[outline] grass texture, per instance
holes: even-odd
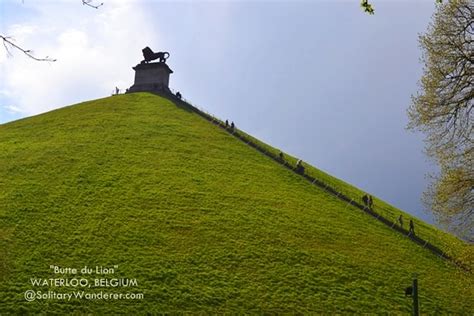
[[[460,270],[363,213],[316,187],[192,112],[158,96],[145,93],[135,93],[87,102],[9,123],[0,126],[0,315],[34,313],[63,314],[139,314],[167,312],[214,313],[345,313],[410,314],[412,298],[405,298],[404,289],[411,284],[413,272],[418,274],[421,312],[427,314],[468,314],[474,310],[472,274]],[[30,278],[69,278],[81,276],[52,272],[50,265],[75,268],[101,266],[108,267],[117,266],[114,278],[137,279],[135,287],[94,287],[83,289],[89,292],[144,293],[142,300],[114,300],[56,299],[25,301],[24,292],[28,290],[68,293],[78,289],[70,287],[32,286]],[[416,226],[420,234],[441,248],[467,250],[473,249],[453,237],[417,219]],[[306,171],[356,198],[363,194],[360,190],[315,168],[306,166]],[[395,219],[403,212],[376,198],[375,206]]]

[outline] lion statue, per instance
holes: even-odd
[[[144,60],[140,63],[147,63],[153,60],[158,59],[159,59],[159,62],[166,62],[167,58],[169,58],[170,54],[167,52],[153,52],[151,48],[147,47],[145,47],[142,51],[144,58]]]

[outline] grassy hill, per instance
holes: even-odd
[[[191,111],[158,96],[141,93],[116,96],[80,104],[0,126],[0,315],[45,312],[56,313],[131,314],[151,312],[224,312],[279,313],[285,312],[394,313],[410,313],[411,299],[404,297],[403,289],[411,284],[412,273],[418,273],[422,313],[467,314],[474,310],[472,274],[462,271],[401,235],[279,165]],[[144,299],[72,300],[50,299],[25,302],[24,292],[28,290],[62,293],[81,291],[89,293],[144,293]],[[91,282],[98,278],[125,278],[137,280],[137,286],[128,287],[32,286],[30,278],[84,278]],[[440,247],[460,252],[473,251],[471,247],[427,224],[416,221],[418,232]],[[51,265],[67,268],[114,267],[115,273],[110,275],[53,273]],[[360,197],[361,191],[314,168],[307,168],[308,172],[324,179],[348,194]],[[388,216],[396,217],[402,212],[376,199],[375,203]]]

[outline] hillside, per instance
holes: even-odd
[[[412,299],[404,297],[404,288],[410,285],[413,272],[418,273],[420,288],[420,308],[423,313],[466,314],[474,310],[472,274],[464,272],[355,208],[320,189],[191,111],[160,97],[143,92],[91,101],[2,125],[0,131],[0,314],[48,311],[54,313],[132,314],[150,312],[231,312],[276,313],[281,312],[410,313]],[[33,286],[29,278],[62,278],[85,277],[66,273],[54,274],[51,265],[67,268],[96,267],[116,267],[113,277],[137,279],[137,286],[76,288],[69,286]],[[89,292],[144,293],[142,300],[121,300],[51,299],[26,302],[23,293],[30,289],[68,293],[78,289]],[[455,238],[417,220],[418,233],[442,248],[463,252],[472,249]],[[363,193],[357,189],[312,167],[306,170],[356,198]],[[395,218],[402,212],[376,199],[381,212]]]

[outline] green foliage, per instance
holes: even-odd
[[[375,12],[372,4],[370,4],[368,0],[361,0],[361,7],[363,8],[364,12],[369,13],[367,14],[373,15]]]
[[[470,239],[474,238],[474,150],[473,143],[474,73],[473,56],[474,30],[474,3],[468,0],[453,0],[439,6],[426,33],[420,37],[420,43],[423,53],[424,72],[421,81],[421,91],[414,97],[409,112],[410,123],[409,128],[419,130],[426,133],[427,153],[439,165],[441,172],[434,180],[425,197],[428,207],[437,213],[440,218],[446,220],[455,227],[458,233]]]
[[[371,15],[375,14],[375,11],[373,5],[368,1],[370,0],[361,0],[360,4],[364,12],[369,14]],[[435,2],[438,4],[442,4],[443,2],[443,0],[436,0]]]
[[[0,126],[0,314],[35,314],[45,312],[52,314],[154,314],[162,312],[217,313],[344,313],[409,314],[411,301],[404,297],[403,289],[411,283],[412,272],[419,272],[421,311],[427,314],[469,314],[474,308],[472,297],[472,274],[463,272],[358,210],[332,196],[193,113],[157,96],[142,93],[115,96],[57,110]],[[28,279],[56,277],[49,269],[50,265],[69,267],[120,265],[116,276],[137,279],[138,287],[133,289],[105,288],[106,292],[143,292],[146,297],[140,301],[89,301],[85,300],[24,302],[23,292],[32,288]],[[468,253],[473,248],[425,224],[423,233],[446,245],[445,238]],[[359,196],[361,191],[306,164],[307,171],[318,175],[341,189]],[[58,292],[70,292],[70,288],[48,288]]]

